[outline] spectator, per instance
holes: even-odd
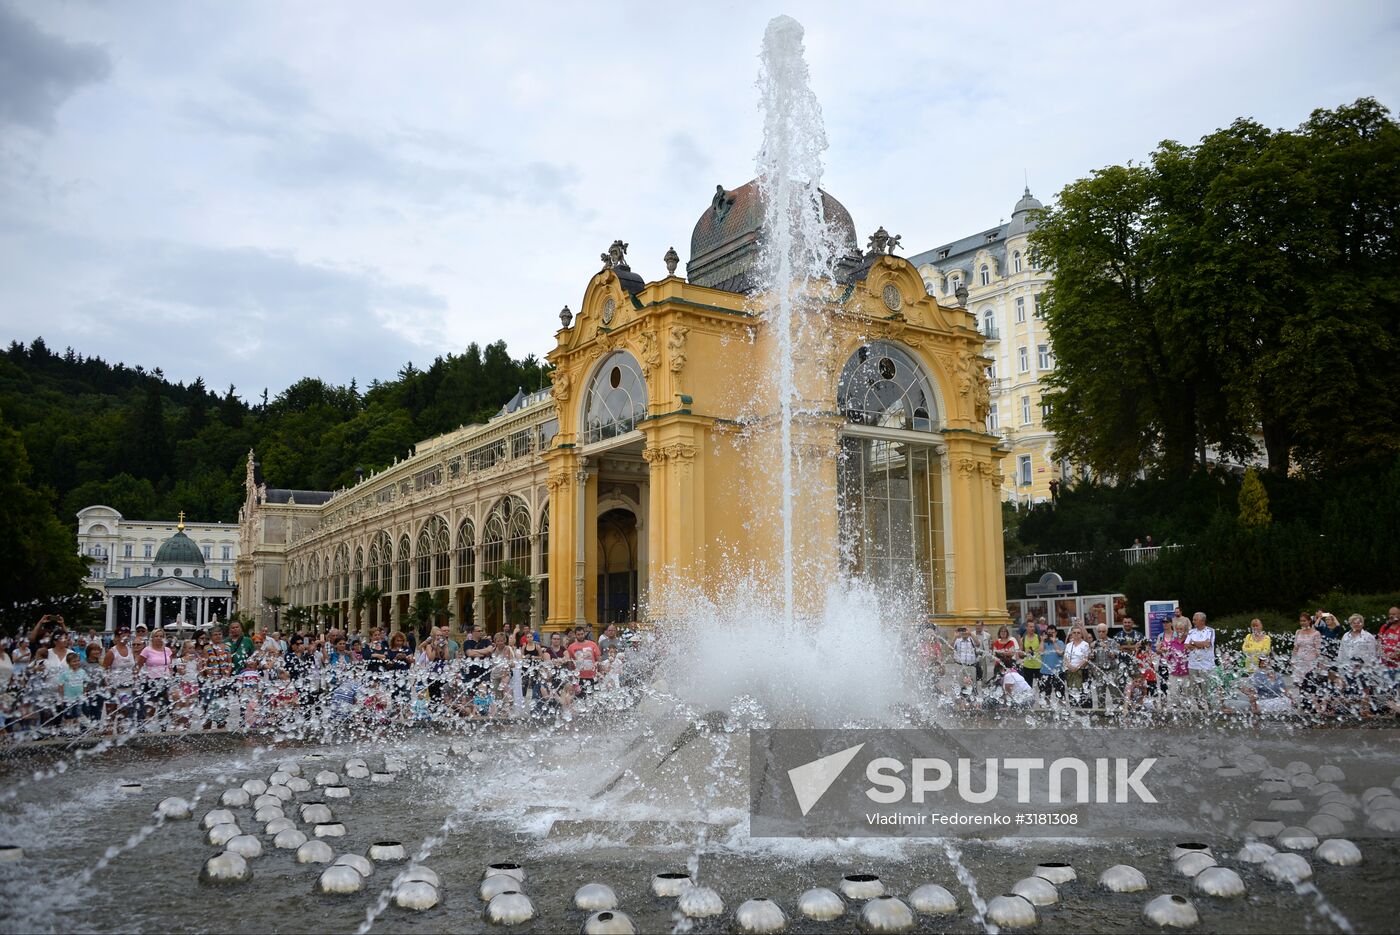
[[[966,626],[959,626],[955,632],[952,651],[953,659],[958,675],[958,689],[979,684],[980,680],[978,643]]]
[[[1376,638],[1364,628],[1364,617],[1358,613],[1351,615],[1348,619],[1349,630],[1341,636],[1337,656],[1338,663],[1345,671],[1357,668],[1354,664],[1358,663],[1367,668],[1374,666],[1378,660],[1378,646]]]
[[[255,653],[256,649],[253,640],[243,634],[242,625],[236,620],[230,624],[227,648],[231,657],[231,668],[234,673],[241,673],[246,666],[247,660]]]
[[[1192,696],[1208,710],[1213,708],[1217,677],[1214,630],[1208,626],[1206,614],[1197,611],[1192,618],[1192,628],[1186,635],[1186,648],[1188,652],[1188,669]]]
[[[602,636],[598,642],[600,650],[605,654],[611,648],[621,652],[624,648],[620,639],[617,624],[608,624],[604,631]]]
[[[210,639],[205,647],[200,676],[200,701],[204,714],[204,726],[207,730],[218,722],[232,727],[228,717],[231,709],[236,710],[236,706],[229,704],[229,698],[233,691],[234,657],[229,644],[224,641],[222,627],[214,626],[209,633]]]
[[[135,653],[128,644],[130,631],[124,627],[116,632],[113,643],[104,656],[103,667],[106,672],[107,694],[105,705],[109,733],[115,728],[120,716],[139,716],[139,712],[133,712],[133,706],[137,704],[135,688]]]
[[[1298,628],[1294,635],[1293,648],[1291,660],[1292,677],[1295,686],[1299,686],[1317,666],[1322,656],[1322,634],[1314,625],[1313,617],[1303,612],[1299,617]]]
[[[978,620],[975,624],[972,635],[977,644],[978,672],[980,683],[989,685],[993,681],[995,661],[991,648],[993,641],[991,635],[987,630],[984,621]]]
[[[476,687],[489,673],[489,658],[494,652],[494,642],[486,637],[480,625],[474,624],[467,639],[463,645],[463,655],[467,661],[463,676],[465,689],[469,697],[474,693]]]
[[[1064,655],[1066,688],[1072,703],[1080,705],[1083,701],[1084,678],[1089,666],[1091,647],[1086,638],[1083,627],[1077,625],[1071,629],[1069,642],[1066,646]]]
[[[150,644],[141,650],[136,656],[136,673],[140,686],[141,700],[137,702],[144,710],[144,717],[158,717],[164,714],[169,700],[169,680],[174,653],[165,644],[164,628],[158,627],[149,633]]]
[[[60,730],[67,731],[81,717],[83,697],[87,681],[87,674],[81,664],[80,656],[74,650],[66,653],[64,669],[56,673],[52,680],[57,692],[56,706],[58,710],[59,726]]]
[[[1053,704],[1057,699],[1062,703],[1065,699],[1064,663],[1065,643],[1060,638],[1056,630],[1050,630],[1045,636],[1041,651],[1041,678],[1040,689],[1047,701]]]
[[[1011,635],[1009,628],[1005,626],[1000,626],[997,632],[997,638],[991,643],[991,650],[998,672],[1003,672],[1008,669],[1016,668],[1019,654],[1019,645],[1015,637]]]
[[[1261,655],[1255,661],[1254,673],[1240,683],[1239,690],[1249,702],[1252,713],[1284,713],[1292,709],[1292,701],[1282,674],[1273,667],[1271,656]]]
[[[1020,707],[1030,706],[1034,702],[1035,691],[1014,667],[1007,667],[1003,673],[1001,683],[1002,687],[1001,702],[1007,706]]]
[[[1109,636],[1109,626],[1105,623],[1099,623],[1095,629],[1095,638],[1091,644],[1090,665],[1087,671],[1091,684],[1091,689],[1096,700],[1106,711],[1123,695],[1123,674],[1126,670],[1122,642]]]
[[[1044,622],[1037,622],[1033,628],[1029,629],[1022,642],[1021,647],[1020,669],[1023,676],[1030,686],[1034,689],[1041,673],[1042,661],[1040,654],[1043,643],[1043,635],[1046,629]]]
[[[1322,637],[1322,655],[1329,660],[1335,660],[1340,646],[1340,642],[1344,629],[1333,614],[1319,609],[1315,621],[1316,628]]]
[[[1177,617],[1171,621],[1170,625],[1159,641],[1158,654],[1163,663],[1167,673],[1167,696],[1173,708],[1180,708],[1185,705],[1189,697],[1190,678],[1189,669],[1189,652],[1187,648],[1187,639],[1189,631],[1189,623],[1182,617]]]
[[[566,655],[572,664],[580,695],[587,695],[594,689],[598,676],[598,664],[601,659],[601,653],[597,643],[590,638],[589,627],[579,625],[575,630],[575,639],[566,650]]]
[[[1246,672],[1253,673],[1256,669],[1259,658],[1271,654],[1272,642],[1270,635],[1264,632],[1263,623],[1258,617],[1250,621],[1250,630],[1243,639],[1241,650],[1244,656]]]
[[[1400,675],[1400,607],[1390,607],[1387,613],[1387,621],[1381,626],[1378,636],[1378,646],[1380,658],[1393,686],[1397,681],[1397,675]],[[0,674],[0,685],[3,685],[3,676]]]

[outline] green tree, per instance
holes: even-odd
[[[78,554],[75,536],[58,518],[54,511],[52,490],[33,486],[28,455],[19,433],[0,417],[0,529],[5,533],[0,538],[0,609],[8,609],[36,600],[44,606],[53,599],[76,595],[87,572],[86,563]]]
[[[358,613],[363,613],[367,608],[378,609],[385,592],[381,587],[374,585],[366,585],[356,592],[352,599],[353,609]]]
[[[446,590],[436,591],[421,591],[416,594],[408,609],[408,619],[414,624],[415,632],[420,639],[425,637],[430,626],[445,625],[453,616]]]
[[[1047,424],[1059,435],[1059,450],[1108,477],[1126,478],[1140,471],[1185,476],[1203,459],[1207,445],[1236,458],[1250,453],[1261,435],[1271,474],[1285,477],[1296,457],[1312,468],[1400,450],[1400,398],[1386,386],[1400,339],[1400,242],[1393,234],[1400,209],[1400,127],[1375,100],[1363,99],[1332,111],[1318,110],[1296,131],[1274,131],[1244,119],[1189,146],[1170,141],[1160,144],[1149,164],[1108,167],[1066,187],[1030,237],[1034,253],[1055,276],[1044,307],[1059,366],[1047,380],[1052,408]]]
[[[279,622],[281,608],[287,604],[286,598],[276,595],[265,597],[264,602],[272,610],[274,617],[274,630],[280,629]]]
[[[528,621],[533,600],[533,586],[528,575],[510,563],[502,564],[498,574],[489,577],[482,594],[489,617],[502,616],[507,625],[523,624]]]
[[[1255,528],[1269,525],[1272,521],[1267,492],[1255,469],[1251,467],[1245,473],[1238,497],[1239,514],[1238,519],[1240,526],[1247,528]]]

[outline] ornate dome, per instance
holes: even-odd
[[[204,566],[202,549],[182,531],[177,531],[173,536],[162,543],[155,556],[154,564],[160,566]]]
[[[1025,233],[1034,228],[1036,221],[1036,214],[1043,209],[1042,203],[1031,194],[1027,185],[1024,191],[1023,195],[1017,202],[1013,210],[1011,219],[1006,236],[1010,237]]]
[[[698,220],[693,231],[687,271],[689,282],[732,292],[745,292],[754,288],[760,236],[765,211],[756,179],[728,192],[719,184],[710,205]],[[858,253],[855,225],[847,209],[827,192],[821,191],[825,215],[847,252]]]

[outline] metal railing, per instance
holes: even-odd
[[[1092,551],[1073,551],[1071,552],[1039,553],[1012,558],[1005,561],[1005,574],[1010,577],[1020,576],[1039,571],[1060,571],[1072,568],[1085,562],[1096,554]],[[1131,547],[1118,550],[1126,564],[1133,565],[1154,561],[1163,550],[1183,548],[1180,544],[1161,546]]]

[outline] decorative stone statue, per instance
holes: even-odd
[[[890,235],[882,225],[868,240],[869,253],[877,255],[889,253],[893,254],[896,248],[900,246],[902,238],[900,235]]]
[[[954,292],[957,303],[959,307],[967,307],[968,291],[965,285],[960,280]]]
[[[606,254],[608,267],[623,270],[631,269],[626,262],[626,252],[628,248],[628,244],[618,239],[613,242]]]
[[[663,259],[667,270],[668,276],[674,276],[680,259],[678,254],[673,246],[668,249]]]
[[[561,323],[562,328],[568,329],[571,326],[573,314],[567,305],[565,305],[559,314],[559,318]]]

